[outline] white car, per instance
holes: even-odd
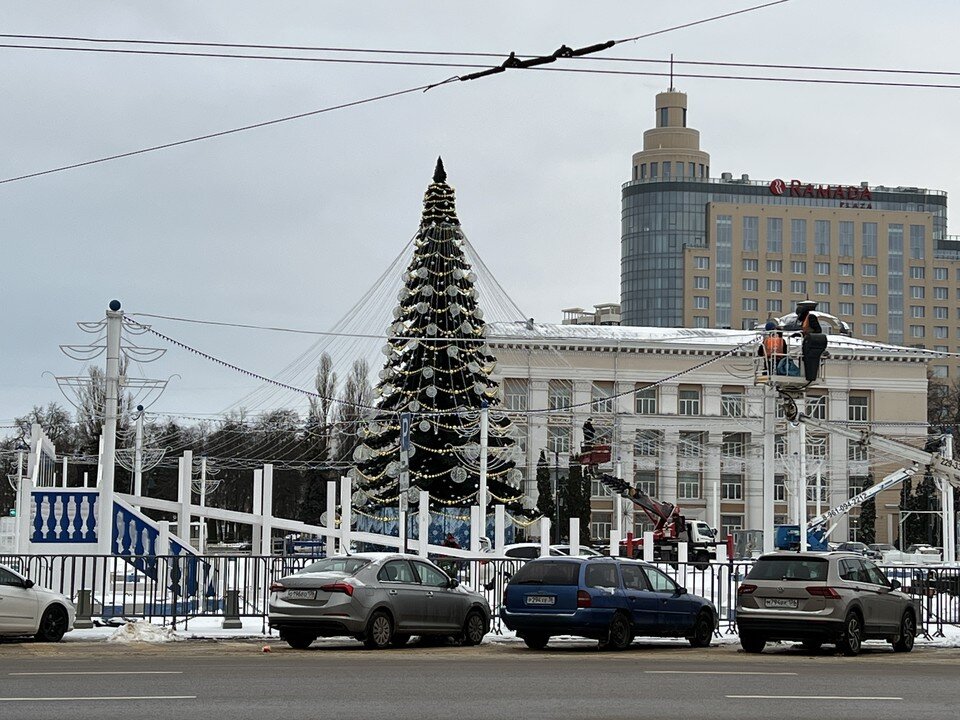
[[[37,640],[45,642],[59,642],[64,634],[72,629],[75,618],[75,606],[66,596],[48,589],[37,587],[32,580],[27,579],[7,566],[0,565],[0,636],[34,636]]]

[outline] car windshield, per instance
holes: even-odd
[[[861,551],[867,548],[863,543],[852,542],[848,542],[841,545],[841,549],[845,550],[856,551]]]
[[[750,580],[803,581],[822,581],[827,579],[828,563],[827,559],[806,557],[790,558],[760,558],[747,576]]]
[[[576,562],[550,561],[531,561],[523,566],[511,579],[511,584],[554,585],[578,585],[580,564]]]
[[[369,564],[370,560],[365,558],[349,557],[336,557],[332,558],[326,558],[310,564],[296,574],[321,573],[328,573],[333,572],[342,573],[346,575],[353,575],[363,567]]]
[[[582,545],[579,547],[578,554],[586,556],[600,556],[601,554],[591,548]],[[557,545],[556,549],[565,554],[569,555],[571,551],[571,547],[568,545]]]

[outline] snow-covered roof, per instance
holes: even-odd
[[[518,321],[513,323],[495,322],[487,324],[487,340],[493,344],[516,343],[527,344],[541,342],[553,345],[571,344],[605,346],[660,348],[727,351],[738,345],[759,342],[762,333],[749,330],[581,325],[564,325]],[[936,353],[921,349],[904,347],[831,333],[828,337],[828,349],[835,351],[867,355],[899,356],[915,360],[925,360],[937,357]],[[784,333],[789,340],[792,333]]]

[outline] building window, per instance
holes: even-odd
[[[639,470],[634,473],[635,486],[651,497],[657,497],[657,477],[655,471],[643,471]]]
[[[921,266],[910,266],[910,279],[921,280],[925,279],[925,267]]]
[[[657,387],[642,387],[638,385],[635,394],[635,409],[637,414],[653,415],[657,414],[658,410],[657,395]]]
[[[933,288],[933,298],[937,300],[949,300],[949,289],[946,287],[942,287],[938,286]]]
[[[931,368],[931,373],[933,377],[938,378],[944,378],[948,377],[948,366],[944,365],[932,365]]]
[[[814,252],[817,255],[831,255],[831,224],[829,220],[816,220],[814,230],[814,243],[815,247]]]
[[[840,315],[845,316],[852,316],[854,313],[854,303],[850,302],[839,302],[839,309]]]
[[[783,305],[782,300],[776,299],[766,300],[766,311],[770,313],[778,313],[782,312]]]
[[[701,290],[710,290],[710,278],[707,276],[694,276],[694,289]]]
[[[591,537],[599,541],[609,541],[612,527],[612,513],[608,512],[593,512],[591,515],[590,529]]]
[[[742,298],[742,310],[748,312],[758,311],[759,303],[758,298]]]
[[[688,165],[688,176],[691,178],[696,178],[695,163],[691,162]],[[684,126],[686,126],[686,108],[684,108]]]
[[[852,257],[854,254],[854,223],[850,221],[839,221],[839,233],[838,254],[842,257]]]
[[[684,458],[699,458],[703,457],[704,440],[704,433],[700,432],[693,432],[681,431],[679,434],[678,456]]]
[[[650,175],[651,179],[655,179],[659,177],[659,166],[658,162],[650,162]]]
[[[758,272],[758,259],[755,258],[751,259],[743,259],[743,268],[744,272]]]
[[[791,254],[801,254],[805,255],[807,252],[807,224],[805,219],[799,219],[795,218],[791,220]]]
[[[695,256],[695,265],[697,270],[710,270],[710,256]]]
[[[925,318],[925,306],[915,306],[911,306],[911,318]]]
[[[742,282],[742,287],[745,292],[757,292],[759,283],[757,278],[744,278]]]
[[[646,179],[647,172],[646,174],[647,165],[645,163],[640,166],[640,179]]]
[[[776,293],[782,293],[783,285],[781,280],[766,280],[766,288],[767,292]]]
[[[767,253],[778,254],[782,254],[783,230],[783,222],[782,218],[772,218],[767,218]]]
[[[878,292],[878,288],[877,284],[873,283],[866,283],[862,285],[862,295],[866,297],[876,297]]]
[[[678,414],[683,415],[700,415],[701,395],[699,388],[681,388],[678,392]]]
[[[807,265],[805,261],[791,261],[791,272],[794,274],[798,274],[805,275],[807,271]]]
[[[922,325],[910,325],[910,336],[913,338],[925,338],[925,327]]]
[[[812,418],[818,420],[827,420],[827,397],[824,395],[811,395],[806,398],[806,405],[805,412]]]
[[[878,327],[877,323],[868,323],[866,322],[861,324],[861,331],[864,336],[876,336],[878,331]]]
[[[548,386],[548,406],[550,410],[554,410],[563,409],[568,410],[572,404],[572,399],[573,393],[572,382],[568,380],[550,380]]]
[[[867,316],[877,316],[877,303],[862,303],[862,315]]]
[[[863,264],[861,270],[862,268],[862,275],[865,277],[877,277],[877,264]]]
[[[849,476],[848,481],[848,497],[851,498],[863,492],[869,484],[870,478],[866,476]]]
[[[720,540],[725,540],[727,536],[732,535],[737,531],[742,530],[744,520],[742,515],[722,514],[720,518],[721,523],[720,534]]]
[[[774,498],[775,502],[785,502],[786,500],[785,475],[779,474],[775,474],[774,481]]]
[[[824,295],[828,295],[830,292],[830,282],[815,282],[815,294],[819,296]]]
[[[721,456],[726,459],[743,459],[745,456],[747,442],[745,433],[723,433],[721,444]]]
[[[841,282],[839,284],[840,296],[850,296],[854,295],[854,284]]]
[[[745,397],[743,391],[725,391],[721,393],[721,416],[730,417],[743,417],[744,413]]]
[[[635,456],[650,457],[654,457],[658,456],[663,442],[663,431],[657,430],[644,429],[636,431],[636,437],[634,445],[634,452]]]
[[[806,294],[806,281],[799,281],[795,280],[790,282],[791,290],[791,294]]]
[[[830,275],[830,263],[826,262],[816,262],[814,265],[815,270],[815,274],[820,275]]]
[[[507,378],[502,382],[504,409],[511,411],[527,411],[528,389],[527,379],[515,379]]]
[[[567,426],[552,425],[548,427],[548,442],[547,444],[549,452],[558,453],[567,453],[570,449],[570,428]]]
[[[925,299],[925,286],[910,286],[911,298],[916,299]]]
[[[742,229],[743,233],[742,240],[744,252],[757,252],[759,247],[759,218],[755,216],[744,216],[742,219]]]
[[[678,492],[678,499],[684,500],[699,499],[701,496],[701,477],[699,472],[678,472],[677,478]]]
[[[877,238],[878,236],[877,223],[873,222],[864,222],[861,227],[862,229],[862,256],[866,258],[869,257],[877,257]]]
[[[782,273],[783,266],[781,260],[767,260],[766,264],[766,268],[768,273]]]
[[[598,498],[609,497],[613,495],[612,490],[605,485],[602,481],[597,478],[593,478],[591,481],[591,498]]]
[[[869,421],[869,398],[865,395],[851,395],[848,400],[848,421],[853,422],[865,422]]]
[[[916,259],[923,260],[925,256],[925,226],[921,225],[910,225],[910,259]]]
[[[710,328],[710,318],[707,316],[694,316],[694,328]]]
[[[614,383],[610,381],[599,381],[592,383],[591,392],[591,411],[598,413],[611,413],[615,411],[616,399],[613,397],[614,393]]]
[[[709,309],[710,305],[710,300],[709,296],[694,296],[694,305],[695,309]]]
[[[947,320],[949,316],[949,311],[948,307],[938,306],[933,308],[934,314],[934,318],[940,320]]]
[[[830,312],[830,301],[820,301],[818,305],[818,309],[823,312],[828,313]]]
[[[743,500],[743,476],[738,474],[721,474],[721,498],[724,500]]]
[[[668,112],[669,108],[663,107],[659,109],[659,127],[668,127]]]
[[[854,276],[854,265],[851,263],[839,263],[839,274],[842,276]]]
[[[934,269],[934,280],[939,281],[948,281],[948,268],[938,267]]]
[[[939,339],[947,339],[949,336],[948,327],[944,326],[934,326],[934,338]]]

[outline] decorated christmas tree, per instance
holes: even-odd
[[[361,501],[356,504],[367,511],[397,507],[400,488],[401,413],[410,413],[409,496],[412,511],[421,489],[430,493],[431,511],[446,513],[478,504],[482,402],[489,405],[488,440],[487,507],[503,503],[512,516],[530,516],[523,506],[522,475],[514,463],[522,457],[511,433],[512,425],[505,413],[498,411],[497,385],[489,378],[496,362],[485,340],[485,325],[475,286],[476,277],[464,255],[465,242],[455,208],[454,190],[447,184],[442,161],[438,159],[433,181],[426,191],[420,228],[415,239],[415,251],[407,269],[383,350],[386,359],[376,387],[378,409],[369,419],[354,455]]]

